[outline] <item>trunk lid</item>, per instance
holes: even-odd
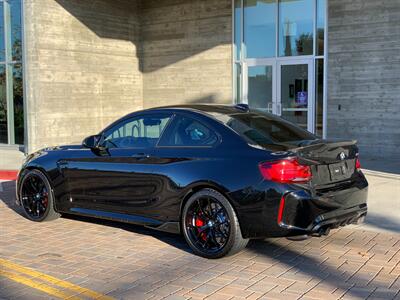
[[[356,145],[357,141],[353,140],[348,141],[340,140],[315,140],[313,141],[306,141],[299,144],[299,147],[290,149],[291,152],[295,153],[299,160],[304,164],[310,165],[313,177],[312,181],[313,185],[318,186],[344,181],[350,180],[356,170],[356,160],[358,156],[358,148]]]

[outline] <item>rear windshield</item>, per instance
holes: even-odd
[[[317,137],[309,132],[289,122],[287,122],[275,116],[256,110],[252,110],[248,113],[226,114],[212,114],[219,120],[231,128],[245,139],[250,144],[257,145],[266,148],[275,145],[280,145],[284,144],[288,146],[293,145],[297,146],[304,141],[308,141],[317,139]]]

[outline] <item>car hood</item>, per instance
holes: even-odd
[[[68,145],[65,145],[49,147],[44,148],[38,151],[54,151],[67,150],[71,150],[82,149],[83,147],[82,145],[78,144],[72,144]]]
[[[23,166],[37,159],[48,155],[49,154],[57,152],[64,151],[82,149],[83,147],[82,145],[76,144],[72,144],[70,145],[52,146],[41,149],[26,156],[25,162],[24,162]]]

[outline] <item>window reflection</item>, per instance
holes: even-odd
[[[15,64],[13,67],[13,86],[14,120],[15,142],[17,144],[24,144],[24,120],[23,97],[23,85],[22,68],[22,64]]]
[[[279,56],[313,55],[313,1],[313,0],[281,0],[279,3]]]
[[[0,65],[0,143],[8,143],[7,122],[7,109],[6,88],[6,78],[5,65]]]
[[[259,108],[265,111],[270,111],[274,102],[274,112],[282,111],[283,115],[291,115],[294,121],[322,136],[324,81],[323,83],[324,46],[327,0],[235,0],[235,44],[242,39],[242,52],[235,51],[236,55],[234,62],[235,75],[234,79],[236,91],[235,96],[236,103],[240,97],[247,99],[250,106]],[[309,64],[315,71],[315,77],[312,84],[313,90],[308,100],[308,73],[290,83],[289,77],[301,71],[292,69],[304,67],[304,55],[312,56],[313,62]],[[307,99],[307,103],[312,103],[315,108],[315,115],[308,114],[306,107],[292,106],[296,93],[301,92],[298,98]],[[265,65],[276,65],[280,60],[285,61],[287,56],[293,68],[286,66],[287,72],[278,72],[279,68],[272,68]],[[282,82],[287,87],[280,92],[284,99],[277,99],[279,87],[272,82]],[[315,124],[315,128],[308,128],[308,124]],[[241,65],[243,69],[242,74],[238,72]]]
[[[136,117],[123,121],[104,133],[105,138],[104,145],[108,147],[123,148],[150,148],[155,146],[170,118],[170,115],[160,114],[156,114],[154,115],[148,115],[141,117]]]
[[[308,75],[309,69],[307,64],[297,64],[293,65],[281,65],[281,94],[282,116],[285,119],[296,124],[304,129],[308,129],[308,115],[309,97],[308,88],[309,84],[308,79]]]
[[[240,64],[236,62],[235,67],[235,84],[236,88],[235,92],[235,103],[240,103],[242,99],[241,98],[242,90],[241,77],[242,69]]]
[[[4,61],[5,59],[5,37],[4,32],[5,34],[4,27],[4,6],[3,2],[0,2],[0,61]]]
[[[23,97],[23,86],[22,57],[22,38],[21,15],[21,0],[5,0],[0,2],[0,143],[24,144],[24,120]],[[9,136],[8,132],[14,132],[14,135]]]
[[[325,16],[326,4],[326,0],[318,0],[317,3],[317,23],[316,21],[317,27],[317,41],[316,48],[317,46],[316,53],[318,55],[324,55],[324,45],[325,29],[324,31],[325,25]]]
[[[276,0],[244,0],[244,42],[246,46],[246,57],[252,58],[269,57],[275,56],[276,42]]]
[[[315,124],[316,126],[315,131],[318,136],[322,136],[323,134],[323,76],[324,70],[323,59],[317,59],[316,62],[316,86],[316,100],[315,111],[316,117],[315,115],[316,120]]]
[[[11,24],[10,25],[11,35],[12,59],[15,61],[21,61],[22,59],[22,43],[21,20],[21,1],[19,0],[11,0],[9,1],[10,9],[10,14]]]
[[[272,112],[272,90],[273,86],[272,75],[272,66],[257,66],[255,67],[249,67],[248,72],[248,102],[251,107],[258,108]]]
[[[235,49],[234,51],[236,60],[240,59],[241,51],[241,0],[235,0],[235,9],[234,16],[235,24],[234,31],[235,29],[234,36],[234,41]]]

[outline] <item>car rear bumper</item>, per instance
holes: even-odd
[[[317,233],[327,228],[335,228],[349,224],[358,222],[360,218],[366,217],[367,211],[367,206],[368,188],[367,185],[360,188],[360,186],[354,186],[350,188],[332,193],[311,196],[308,192],[302,191],[289,192],[282,197],[280,205],[281,211],[281,218],[278,214],[277,222],[280,227],[287,230],[306,233]]]
[[[322,190],[308,189],[300,186],[297,188],[293,186],[288,188],[283,188],[281,194],[276,190],[272,192],[269,186],[261,186],[264,192],[259,191],[258,195],[252,198],[252,205],[238,211],[243,237],[248,238],[279,237],[299,235],[320,235],[326,233],[330,229],[354,223],[358,223],[363,220],[367,213],[368,184],[364,176],[360,175],[356,180],[343,186],[337,185],[333,188]]]
[[[305,212],[298,212],[294,215],[292,215],[293,220],[290,221],[286,220],[279,223],[280,227],[288,231],[287,235],[302,234],[312,234],[321,235],[327,232],[328,230],[351,224],[357,224],[363,221],[363,220],[367,214],[367,204],[361,204],[354,207],[344,208],[320,214],[321,215],[311,215],[314,219],[308,226],[304,227],[297,225],[295,219],[302,215]]]

